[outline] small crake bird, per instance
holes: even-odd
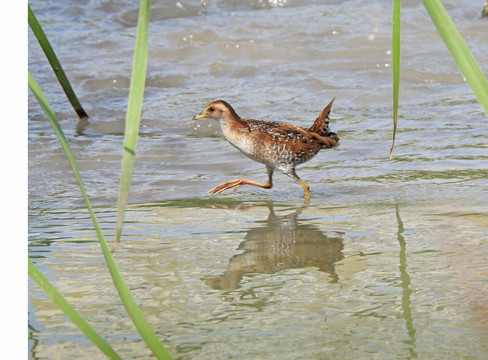
[[[224,136],[229,142],[252,160],[265,164],[268,174],[268,183],[264,184],[255,181],[242,178],[226,182],[211,189],[210,193],[219,194],[224,191],[232,188],[236,190],[244,185],[251,185],[268,189],[272,188],[272,176],[275,169],[280,171],[299,182],[304,189],[306,198],[310,197],[309,186],[297,175],[295,170],[296,166],[310,160],[322,149],[332,148],[339,145],[339,138],[336,133],[329,131],[329,116],[334,98],[317,118],[312,126],[308,129],[294,125],[280,122],[270,122],[259,120],[241,118],[227,102],[220,100],[212,102],[199,114],[195,116],[193,120],[208,118],[218,120]]]

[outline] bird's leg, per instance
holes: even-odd
[[[245,185],[251,185],[261,187],[269,190],[273,186],[272,181],[272,177],[274,169],[271,167],[267,166],[268,176],[268,183],[264,184],[251,180],[243,178],[238,179],[234,180],[228,181],[215,187],[208,192],[210,193],[219,194],[224,191],[235,187],[234,191],[238,190],[241,187]]]
[[[302,180],[300,178],[296,173],[294,169],[286,173],[289,176],[298,181],[303,188],[305,193],[305,198],[308,199],[310,198],[310,189],[308,185]]]

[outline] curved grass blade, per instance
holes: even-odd
[[[423,3],[432,19],[433,22],[456,63],[487,115],[488,115],[488,83],[477,63],[445,9],[439,0],[423,0]]]
[[[400,40],[401,18],[401,0],[394,0],[393,4],[392,27],[392,59],[393,81],[393,127],[392,144],[389,157],[391,160],[395,142],[397,125],[398,113],[399,86],[400,66]]]
[[[37,39],[47,58],[55,74],[68,99],[73,107],[79,118],[85,120],[89,118],[79,101],[59,61],[42,28],[30,6],[28,4],[28,19],[29,25]]]
[[[141,0],[136,40],[132,74],[126,118],[120,185],[117,216],[115,242],[112,247],[112,251],[116,249],[121,235],[129,193],[131,183],[133,167],[135,158],[144,91],[146,73],[148,38],[148,32],[150,16],[150,0]]]
[[[84,319],[66,300],[43,275],[32,262],[29,258],[28,263],[28,271],[29,275],[43,290],[51,299],[78,328],[107,356],[111,359],[122,359],[112,348]]]
[[[34,94],[49,120],[60,142],[77,180],[84,200],[99,240],[102,250],[104,256],[115,286],[120,298],[130,317],[137,329],[139,333],[153,353],[159,359],[171,359],[171,357],[167,352],[148,323],[140,309],[135,302],[128,287],[124,281],[116,263],[107,244],[96,217],[86,192],[79,172],[73,155],[70,149],[59,123],[56,118],[55,115],[42,92],[29,72],[28,81],[29,87]]]

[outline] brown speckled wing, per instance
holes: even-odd
[[[334,139],[326,138],[314,133],[309,132],[308,130],[294,125],[274,122],[266,122],[258,120],[246,120],[247,126],[246,128],[247,136],[253,145],[246,150],[241,148],[241,150],[258,161],[263,162],[280,163],[299,164],[307,161],[318,153],[320,149],[333,147],[339,145]],[[268,162],[263,160],[268,158]]]

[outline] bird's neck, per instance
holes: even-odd
[[[247,127],[247,122],[236,115],[237,116],[229,116],[222,118],[221,118],[219,122],[223,133],[225,137],[229,137],[231,133],[238,131],[246,131]]]

